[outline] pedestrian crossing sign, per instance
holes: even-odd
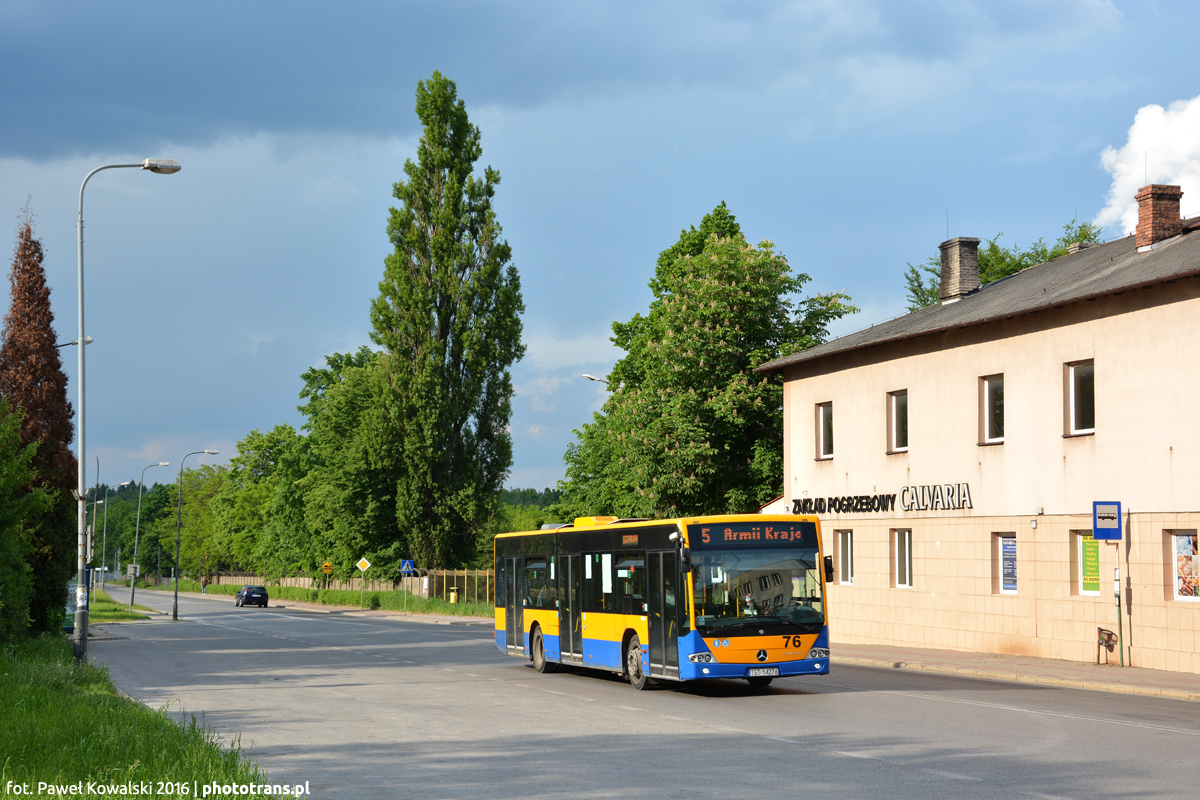
[[[401,574],[411,574],[415,572],[414,561],[412,560],[402,560],[400,570]]]

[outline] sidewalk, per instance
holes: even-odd
[[[875,645],[854,645],[833,643],[831,659],[834,669],[840,664],[846,664],[922,671],[1109,692],[1200,701],[1200,675],[1132,667],[1118,667],[1115,661],[1109,665],[1021,656]]]

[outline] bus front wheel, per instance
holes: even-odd
[[[643,670],[642,652],[638,635],[634,633],[629,642],[626,652],[626,674],[631,685],[634,689],[641,690],[646,689],[651,683],[649,678]]]
[[[537,672],[542,673],[554,672],[558,665],[552,662],[548,662],[545,656],[543,636],[539,627],[534,633],[531,645],[533,653],[532,658],[534,667]]]

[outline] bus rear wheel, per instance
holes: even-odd
[[[553,672],[557,669],[557,664],[552,662],[548,662],[545,656],[543,636],[539,627],[534,633],[531,645],[533,653],[532,655],[533,665],[536,671],[540,673],[546,673]]]
[[[638,635],[634,634],[628,643],[625,660],[627,677],[633,689],[642,690],[648,688],[652,682],[642,669],[642,652]]]

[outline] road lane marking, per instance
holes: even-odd
[[[923,768],[921,771],[931,774],[956,780],[965,781],[981,781],[981,778],[964,775],[946,771],[927,768]]]
[[[824,682],[825,684],[863,691],[964,705],[1011,711],[1042,716],[1076,720],[1086,722],[1095,722],[1158,731],[1168,733],[1179,733],[1191,736],[1200,736],[1200,730],[1191,730],[1162,725],[1131,721],[1033,709],[1004,704],[928,695],[923,693],[894,690],[878,690],[857,686]]]

